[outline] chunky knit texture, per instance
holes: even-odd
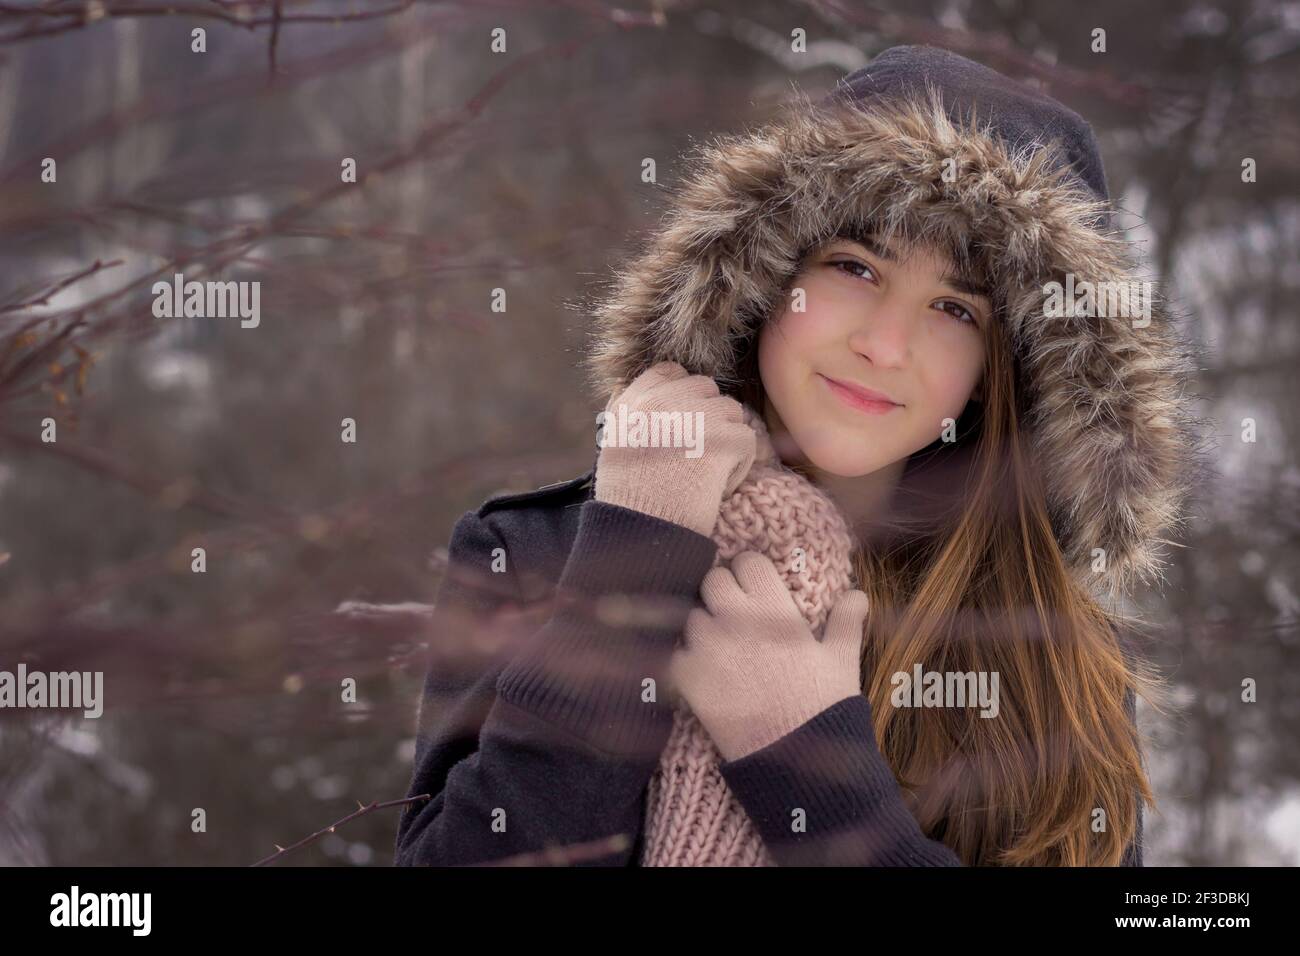
[[[712,537],[719,547],[714,565],[726,563],[743,551],[752,550],[766,555],[781,571],[795,601],[814,633],[820,635],[837,596],[854,585],[851,557],[853,545],[848,526],[835,504],[809,481],[781,464],[760,416],[746,406],[745,421],[757,434],[756,458],[746,478],[722,506]],[[648,788],[641,866],[776,866],[755,827],[718,770],[723,759],[708,734],[683,701],[675,702],[672,732]]]

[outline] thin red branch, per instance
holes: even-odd
[[[50,298],[67,287],[80,280],[105,269],[123,264],[123,260],[115,260],[105,263],[97,259],[92,265],[59,281],[55,284],[48,287],[42,295],[6,305],[0,305],[0,315],[9,312],[15,312],[41,305],[47,305]]]
[[[408,804],[418,801],[431,799],[428,793],[419,796],[382,802],[376,801],[368,805],[358,804],[359,809],[287,847],[281,847],[277,844],[277,852],[250,865],[254,867],[269,865],[289,853],[306,846],[327,835],[334,833],[338,827],[375,810]]]
[[[415,0],[400,0],[392,6],[371,10],[340,14],[281,14],[279,0],[274,0],[271,15],[248,17],[210,3],[172,0],[156,3],[115,3],[111,6],[88,4],[81,0],[70,0],[37,8],[15,6],[10,3],[0,3],[0,13],[50,19],[61,18],[63,22],[41,27],[30,26],[0,37],[0,46],[48,36],[88,26],[100,20],[173,16],[217,21],[249,30],[271,25],[273,33],[281,23],[339,23],[369,20],[401,13],[410,8]],[[256,5],[255,0],[240,6],[249,7]]]

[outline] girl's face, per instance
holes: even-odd
[[[976,393],[985,357],[985,331],[992,315],[989,297],[952,273],[948,258],[932,248],[836,238],[813,250],[804,260],[782,315],[762,328],[758,342],[760,375],[775,422],[770,422],[773,439],[783,458],[795,457],[830,475],[859,478],[900,462],[940,437],[947,417],[956,420]]]

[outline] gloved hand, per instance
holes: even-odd
[[[716,381],[704,375],[690,375],[676,362],[660,362],[638,375],[622,393],[611,398],[606,407],[605,442],[597,458],[594,498],[674,522],[709,537],[715,528],[722,501],[733,493],[748,473],[756,452],[756,433],[743,420],[742,406],[734,399],[720,395]],[[685,447],[622,447],[609,443],[614,440],[615,416],[621,403],[629,411],[678,413],[696,423],[696,412],[703,413],[699,457],[689,457]]]
[[[816,638],[795,603],[778,570],[765,555],[748,550],[735,556],[730,569],[716,566],[707,573],[700,588],[705,607],[691,610],[684,629],[685,644],[674,652],[669,669],[671,683],[701,723],[726,761],[735,760],[773,743],[829,707],[860,692],[860,657],[868,597],[860,590],[845,591],[829,613],[822,641]]]

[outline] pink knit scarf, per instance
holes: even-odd
[[[854,585],[851,557],[852,541],[842,514],[822,491],[780,462],[760,416],[746,406],[745,419],[759,436],[755,461],[747,477],[722,507],[713,538],[719,547],[715,565],[728,561],[745,549],[766,554],[781,571],[798,607],[818,637],[837,596]],[[674,726],[648,789],[641,866],[776,866],[755,828],[718,770],[722,757],[696,717],[682,701],[674,707]]]

